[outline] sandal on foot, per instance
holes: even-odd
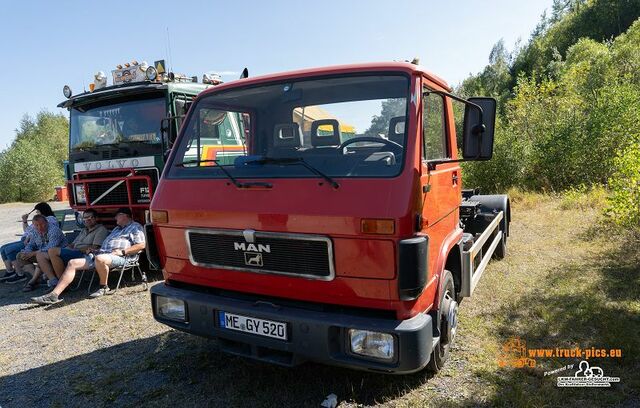
[[[23,287],[22,291],[25,292],[30,292],[36,289],[39,285],[36,283],[28,283]]]

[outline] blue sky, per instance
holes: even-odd
[[[0,74],[3,96],[0,100],[0,149],[4,149],[15,138],[15,130],[24,114],[34,115],[42,109],[67,114],[55,106],[64,99],[61,88],[68,83],[76,93],[87,87],[96,71],[103,70],[111,78],[110,71],[118,64],[133,60],[152,62],[164,58],[173,71],[201,77],[203,72],[214,71],[228,73],[223,79],[235,79],[246,65],[252,76],[301,68],[348,63],[412,59],[417,56],[423,65],[453,85],[486,66],[491,48],[501,37],[510,50],[519,39],[526,42],[544,10],[550,10],[553,0],[460,0],[455,2],[384,0],[358,1],[354,0],[292,1],[254,1],[234,2],[212,1],[112,1],[41,1],[4,2],[0,20]]]

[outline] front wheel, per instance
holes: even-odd
[[[444,269],[441,279],[442,283],[440,287],[439,304],[434,323],[439,329],[440,340],[432,352],[428,368],[435,373],[439,372],[444,366],[449,357],[450,349],[455,339],[457,330],[458,310],[458,304],[455,299],[455,289],[453,277],[450,271]]]

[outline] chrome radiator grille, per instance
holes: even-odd
[[[193,264],[208,267],[298,276],[312,279],[329,280],[334,277],[332,241],[327,237],[301,234],[287,234],[250,231],[248,236],[246,231],[212,230],[188,230],[186,238],[190,249],[190,257]],[[249,241],[244,238],[250,236]]]

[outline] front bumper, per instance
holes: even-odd
[[[271,302],[253,301],[210,294],[159,284],[151,288],[152,309],[156,320],[179,330],[206,337],[217,338],[221,350],[230,353],[285,366],[293,366],[309,361],[358,369],[399,374],[419,371],[429,362],[433,341],[432,318],[427,314],[419,314],[408,320],[395,320],[366,317],[343,313],[318,311],[275,304]],[[351,354],[347,334],[350,328],[389,333],[395,337],[394,360],[384,361]],[[217,317],[217,310],[225,312],[287,323],[289,334],[286,341],[220,328]],[[162,318],[156,314],[155,302],[158,295],[183,300],[187,307],[187,322],[183,323]]]

